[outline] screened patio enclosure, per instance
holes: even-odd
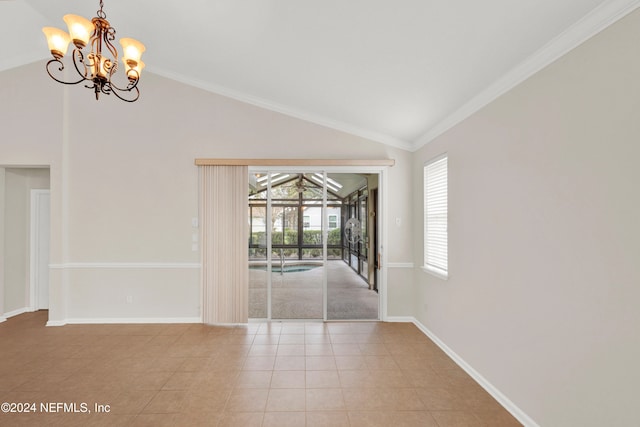
[[[375,243],[375,221],[368,221],[369,213],[375,211],[374,203],[367,204],[370,198],[372,182],[377,192],[377,179],[365,174],[328,174],[324,172],[293,173],[264,171],[249,173],[249,285],[249,317],[273,319],[378,319],[378,300],[376,290],[375,257],[371,250]],[[358,241],[349,241],[349,229],[345,235],[345,224],[352,218],[349,225],[358,224]]]

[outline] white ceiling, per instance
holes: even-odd
[[[138,1],[105,0],[104,11],[120,37],[134,37],[148,47],[143,57],[149,71],[228,96],[405,149],[417,148],[582,41],[637,7],[640,0],[315,0],[244,0]],[[0,0],[0,71],[49,57],[41,26],[65,27],[62,15],[72,13],[92,18],[98,8],[98,0]],[[141,86],[144,97],[144,72]]]

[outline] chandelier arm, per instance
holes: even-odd
[[[84,55],[80,49],[75,48],[72,54],[72,58],[74,66],[78,74],[85,80],[89,80],[87,77],[87,65],[85,61]],[[78,64],[82,64],[83,70],[82,72],[78,67]]]
[[[62,61],[61,61],[57,59],[52,59],[46,63],[46,70],[50,77],[54,80],[60,83],[68,85],[75,85],[80,83],[86,80],[82,75],[80,80],[73,82],[68,82],[60,79],[54,76],[50,70],[50,66],[54,63],[58,63],[59,64],[58,71],[61,72],[63,71],[65,67]],[[77,70],[77,65],[76,68]]]
[[[136,86],[138,85],[137,84],[128,89],[123,90],[116,87],[114,86],[116,85],[111,84],[111,89],[110,93],[112,93],[118,98],[126,102],[134,102],[138,99],[140,95],[140,91],[139,90]],[[135,95],[132,99],[128,99],[120,95],[119,92],[122,93],[127,92],[133,94]]]
[[[139,81],[139,73],[134,69],[128,71],[132,74],[130,75],[129,76],[129,83],[126,88],[121,88],[111,81],[111,75],[109,81],[109,85],[113,88],[111,89],[117,90],[122,92],[129,91],[136,89]],[[135,76],[133,76],[133,73],[135,73]]]

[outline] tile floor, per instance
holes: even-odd
[[[307,426],[353,427],[392,426],[446,427],[451,426],[519,426],[518,422],[412,324],[372,322],[306,323],[258,323],[235,327],[216,327],[197,324],[181,325],[72,325],[46,328],[47,312],[43,311],[13,317],[0,325],[0,403],[9,402],[36,411],[28,413],[0,413],[0,426],[212,426],[268,427]]]

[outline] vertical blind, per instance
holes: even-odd
[[[424,170],[424,268],[446,276],[448,272],[448,213],[447,156],[445,155],[437,158],[425,165]]]
[[[247,208],[248,188],[248,168],[244,166],[199,166],[200,180],[201,256],[202,306],[203,322],[209,324],[244,323],[248,322],[248,212]]]

